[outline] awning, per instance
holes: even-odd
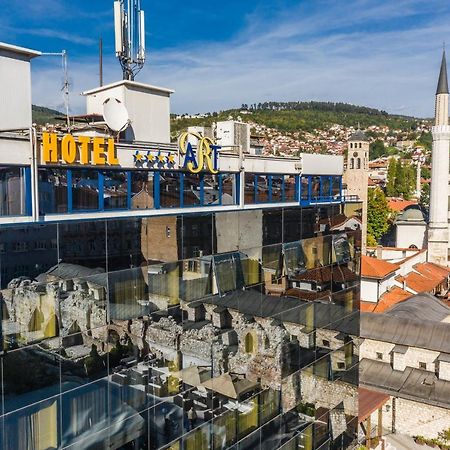
[[[372,413],[376,411],[380,408],[389,400],[390,396],[385,394],[380,393],[363,388],[358,388],[359,406],[359,416],[358,418],[360,423],[367,419]]]

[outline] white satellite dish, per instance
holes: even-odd
[[[130,122],[128,112],[125,106],[121,101],[114,97],[110,97],[104,101],[103,106],[103,113],[104,119],[109,128],[114,131],[119,132],[124,131],[128,126]]]

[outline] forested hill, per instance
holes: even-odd
[[[39,125],[44,125],[47,123],[56,123],[55,117],[64,115],[62,113],[56,110],[50,109],[42,106],[32,105],[32,119],[33,123],[37,123]]]
[[[316,129],[321,130],[328,129],[335,124],[342,125],[347,127],[360,125],[362,129],[372,126],[388,126],[392,129],[400,129],[404,131],[415,129],[417,124],[421,120],[410,117],[391,115],[386,112],[371,108],[342,103],[322,102],[268,102],[249,105],[243,104],[241,108],[206,114],[206,117],[190,118],[186,117],[178,118],[173,117],[172,124],[172,131],[177,132],[189,126],[211,125],[212,121],[225,120],[231,117],[235,119],[239,117],[244,121],[250,121],[276,129],[282,132],[288,132],[301,131],[310,132]]]

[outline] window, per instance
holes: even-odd
[[[324,340],[326,339],[322,340],[323,347],[330,348],[330,341],[328,340]]]
[[[105,210],[114,209],[126,209],[128,202],[128,180],[126,172],[118,171],[105,171],[103,174],[103,202]]]
[[[271,199],[271,193],[269,180],[269,176],[265,175],[259,175],[255,178],[257,179],[256,192],[256,202],[259,203],[266,203],[270,201]]]
[[[95,170],[86,169],[82,170],[72,170],[72,208],[74,211],[97,210],[99,209],[99,182],[98,171]]]
[[[330,177],[321,177],[321,198],[329,198],[330,196],[330,192],[331,186]]]
[[[319,198],[320,194],[320,178],[319,176],[315,176],[311,178],[312,198],[313,200],[317,200]]]
[[[180,207],[180,173],[172,172],[160,172],[160,202],[161,208]]]
[[[254,333],[250,332],[246,334],[245,339],[245,352],[251,354],[256,353],[257,348],[256,341],[256,337],[252,334]]]
[[[47,167],[38,169],[38,182],[40,215],[56,213],[66,213],[68,210],[68,199],[67,170],[63,169],[51,168]]]
[[[287,202],[294,202],[298,201],[297,193],[298,189],[298,177],[294,175],[285,175],[284,178],[284,200]]]
[[[305,201],[309,200],[309,178],[307,177],[301,177],[301,200]]]
[[[383,360],[383,354],[379,352],[376,352],[376,356],[377,360]]]
[[[246,173],[245,176],[244,196],[245,204],[253,204],[256,202],[255,191],[255,180],[256,176],[255,175],[250,173]]]
[[[183,178],[183,206],[201,206],[202,202],[203,193],[202,189],[203,179],[202,181],[203,175],[201,174],[196,174],[186,173]]]
[[[419,368],[422,369],[426,370],[427,368],[427,364],[424,362],[419,362]]]
[[[354,160],[352,157],[350,160],[350,167],[348,168],[353,169],[354,169]]]
[[[340,370],[344,370],[345,368],[345,362],[338,362],[337,364],[337,368]]]
[[[149,171],[131,171],[131,209],[150,209],[154,208],[154,173]]]
[[[357,165],[356,169],[361,169],[361,158],[357,158]]]
[[[202,197],[202,205],[214,205],[221,204],[222,200],[220,197],[220,192],[221,174],[216,175],[208,174],[203,174]],[[231,193],[230,203],[227,204],[233,204],[232,199],[234,198]],[[232,185],[227,186],[232,188]]]
[[[26,207],[27,188],[26,187],[26,169],[23,167],[12,167],[0,166],[0,216],[15,216],[27,214]]]
[[[232,173],[230,174],[220,174],[222,192],[221,205],[232,205],[237,204],[237,196],[238,196],[236,180],[237,174]]]
[[[333,199],[340,198],[341,194],[341,177],[337,176],[333,176],[332,179],[332,191],[331,191]]]

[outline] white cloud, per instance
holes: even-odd
[[[342,101],[385,109],[391,112],[421,116],[431,116],[434,104],[434,91],[439,68],[441,43],[448,34],[450,11],[440,0],[401,0],[380,2],[375,0],[344,0],[337,2],[318,0],[319,7],[310,12],[303,6],[287,11],[282,16],[263,20],[255,14],[248,18],[248,27],[232,39],[222,43],[187,44],[177,48],[170,48],[150,53],[147,66],[139,76],[139,81],[171,87],[176,90],[172,104],[174,112],[191,112],[210,111],[268,100],[317,100]],[[34,73],[34,103],[53,105],[62,104],[57,87],[62,75],[56,68],[37,68]],[[74,82],[73,91],[78,92],[96,85],[98,78],[97,61],[91,60],[70,62],[70,75]],[[120,77],[120,66],[110,58],[105,65],[106,78],[111,81]],[[84,100],[72,94],[73,111],[83,112]],[[433,8],[440,14],[430,15]]]

